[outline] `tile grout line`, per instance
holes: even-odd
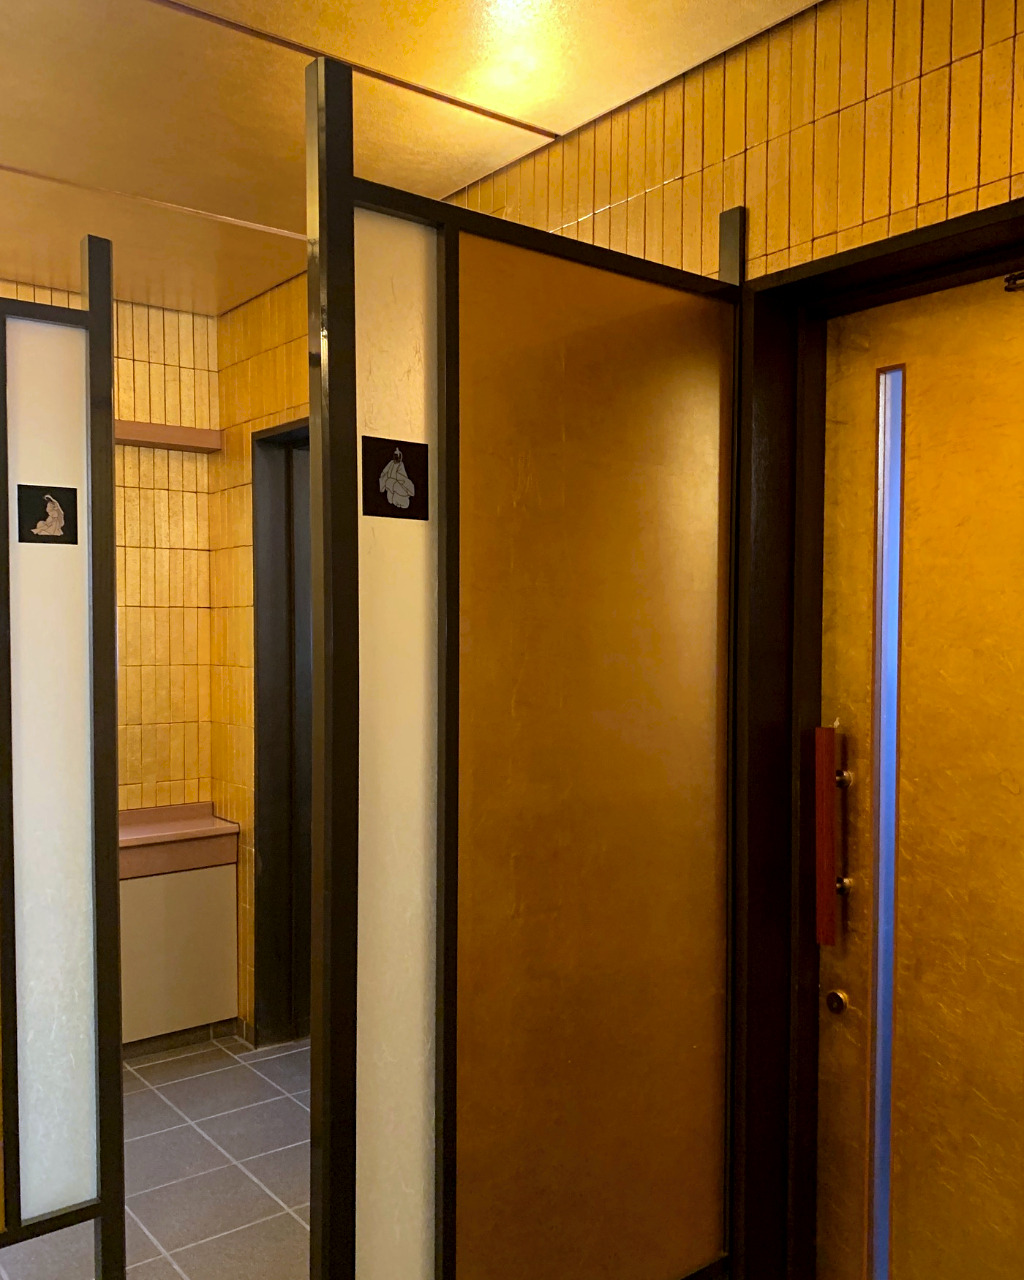
[[[246,1224],[217,1233],[186,1245],[182,1245],[173,1252],[182,1253],[188,1250],[237,1233],[267,1222],[274,1221],[287,1216],[290,1211],[275,1213]],[[174,1262],[173,1254],[168,1254],[169,1259]],[[186,1275],[186,1280],[190,1279]]]
[[[262,1190],[284,1209],[284,1211],[295,1219],[308,1233],[309,1227],[299,1216],[257,1178],[253,1173],[238,1162],[222,1147],[200,1129],[197,1123],[188,1118],[184,1112],[168,1099],[164,1098],[157,1088],[147,1083],[146,1087],[150,1089],[182,1117],[197,1133],[211,1143],[211,1145],[230,1161],[230,1163],[235,1165]],[[283,1093],[282,1096],[290,1096]],[[229,1114],[225,1112],[220,1114]]]
[[[201,1176],[205,1174],[215,1172],[227,1167],[231,1164],[243,1165],[246,1161],[237,1161],[227,1156],[228,1164],[220,1165],[178,1178],[130,1193],[132,1197],[143,1195],[188,1181],[192,1178]],[[283,1151],[292,1150],[299,1147],[308,1145],[308,1140],[303,1140],[297,1143],[293,1143],[245,1158],[247,1161],[260,1159],[270,1155],[276,1155]],[[210,1139],[203,1135],[206,1140],[214,1145]],[[184,1128],[188,1126],[178,1126]],[[174,1130],[162,1131],[169,1132]],[[297,1208],[302,1206],[294,1206]]]
[[[156,1237],[139,1219],[126,1203],[125,1211],[159,1251],[159,1256],[169,1263],[178,1274],[186,1280],[190,1280],[188,1276],[174,1260]],[[153,1261],[153,1259],[147,1259],[135,1265],[143,1265],[143,1263]]]
[[[237,1108],[233,1108],[219,1113],[215,1113],[209,1116],[202,1117],[202,1122],[225,1116],[239,1111],[252,1109],[278,1101],[278,1097],[266,1099]],[[151,1132],[153,1133],[140,1134],[124,1140],[128,1142],[137,1141],[143,1138],[155,1136],[159,1133],[169,1132],[193,1123],[186,1118],[182,1125],[169,1126],[164,1129]],[[298,1101],[298,1097],[281,1090],[279,1095],[293,1101],[308,1111],[309,1107]],[[174,1104],[163,1098],[156,1086],[146,1084],[146,1088],[157,1094],[180,1114],[184,1115]],[[139,1094],[145,1091],[141,1089],[133,1091],[134,1094]],[[265,1077],[260,1077],[268,1083],[274,1084]],[[171,1083],[183,1083],[183,1081],[176,1081]],[[273,1087],[280,1089],[277,1085]],[[189,1077],[189,1079],[198,1077]]]

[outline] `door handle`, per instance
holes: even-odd
[[[816,877],[816,940],[819,945],[835,945],[837,925],[836,896],[850,893],[851,880],[837,874],[836,831],[837,824],[836,801],[837,790],[849,787],[853,779],[848,771],[836,768],[837,733],[835,727],[816,727],[815,732],[815,855]]]

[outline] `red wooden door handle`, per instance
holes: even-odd
[[[816,940],[819,945],[836,945],[837,892],[836,849],[836,808],[837,786],[836,757],[836,729],[829,727],[817,727],[815,731],[815,782]]]

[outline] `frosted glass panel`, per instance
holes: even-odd
[[[81,329],[17,319],[7,321],[13,779],[19,1088],[22,1212],[27,1219],[93,1198],[97,1191],[97,1131],[93,871],[92,761],[87,429],[87,336]],[[18,486],[41,486],[40,509],[22,529],[33,541],[19,542]],[[63,541],[77,515],[78,544]],[[77,511],[67,495],[77,491]]]
[[[429,520],[405,518],[424,493],[409,494],[407,480],[423,485],[408,448],[400,464],[390,447],[372,467],[371,496],[394,507],[397,518],[361,515],[359,527],[360,621],[360,791],[357,1121],[357,1269],[360,1280],[424,1280],[433,1275],[434,1072],[437,656],[436,392],[436,233],[408,222],[360,210],[356,222],[358,433],[395,442],[425,442],[429,448]]]

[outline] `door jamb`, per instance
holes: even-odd
[[[282,548],[282,531],[290,528],[290,499],[285,445],[309,440],[307,418],[252,433],[252,519],[253,523],[255,804],[254,845],[254,999],[254,1026],[246,1028],[246,1038],[258,1046],[293,1038],[291,953],[292,947],[291,860],[279,857],[281,849],[291,849],[293,707],[291,699],[284,705],[279,692],[292,684],[291,547]]]

